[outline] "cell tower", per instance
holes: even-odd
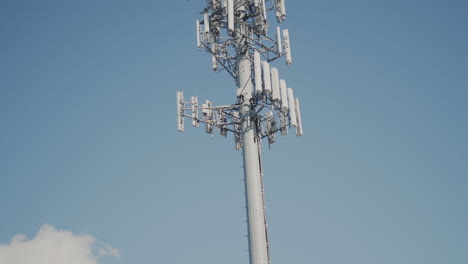
[[[283,22],[286,17],[285,0],[207,0],[207,6],[203,11],[203,20],[196,22],[197,45],[199,50],[204,50],[212,55],[212,70],[217,71],[227,71],[235,80],[237,87],[235,104],[231,105],[214,106],[208,99],[200,106],[197,97],[191,97],[190,101],[184,101],[183,92],[177,92],[177,119],[178,131],[184,132],[184,117],[190,118],[193,126],[199,127],[200,123],[205,123],[207,133],[214,134],[214,127],[218,128],[221,135],[227,136],[228,132],[232,132],[235,140],[235,148],[243,151],[244,173],[247,215],[250,264],[270,264],[263,184],[263,175],[261,153],[262,139],[267,138],[269,144],[274,143],[277,132],[284,136],[288,133],[288,128],[295,127],[297,137],[303,135],[299,101],[294,96],[292,89],[287,87],[285,80],[279,77],[278,69],[274,67],[270,68],[270,63],[284,56],[288,67],[292,62],[289,33],[287,29],[281,30],[277,25],[274,39],[268,36],[269,23],[266,14],[274,14],[278,23]]]

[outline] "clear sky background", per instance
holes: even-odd
[[[7,245],[15,234],[24,234],[31,240],[44,224],[79,235],[88,234],[118,250],[123,259],[106,259],[100,263],[196,263],[231,264],[248,263],[243,187],[242,156],[234,148],[233,139],[215,135],[213,139],[200,128],[187,127],[183,135],[176,131],[175,92],[183,89],[186,97],[197,94],[201,100],[212,99],[215,104],[232,104],[235,100],[235,84],[226,73],[212,73],[209,55],[196,49],[195,22],[206,3],[201,0],[146,1],[99,0],[64,1],[60,0],[2,0],[0,6],[0,243]],[[293,63],[289,69],[279,60],[275,65],[300,99],[305,135],[298,139],[293,133],[264,148],[265,185],[272,263],[369,264],[413,264],[468,263],[468,31],[468,2],[463,0],[354,0],[290,1],[286,2],[288,18],[282,27],[290,29]]]

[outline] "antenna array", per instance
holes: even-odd
[[[287,66],[292,65],[292,60],[289,36],[289,31],[285,29],[281,31],[280,26],[276,26],[276,38],[268,37],[268,30],[269,26],[267,16],[268,11],[273,11],[279,24],[286,19],[285,0],[246,0],[242,1],[226,0],[207,0],[207,7],[202,11],[203,21],[196,21],[197,47],[210,53],[212,57],[212,70],[217,71],[226,71],[233,77],[237,84],[237,101],[235,105],[210,107],[206,105],[204,109],[210,108],[215,114],[198,117],[198,109],[203,108],[198,105],[198,98],[192,97],[191,102],[185,102],[179,93],[177,98],[178,112],[178,131],[184,131],[182,118],[187,117],[192,119],[192,124],[197,127],[200,122],[205,123],[209,126],[219,128],[221,134],[225,136],[227,130],[237,135],[241,132],[234,128],[239,125],[239,120],[234,113],[239,111],[239,107],[245,99],[245,94],[251,94],[250,103],[253,112],[256,116],[258,134],[263,138],[267,137],[270,144],[275,142],[275,133],[279,131],[284,137],[288,132],[288,127],[295,127],[297,136],[302,136],[302,125],[298,99],[294,97],[293,88],[288,88],[284,79],[280,79],[278,69],[274,67],[270,67],[270,63],[284,56]],[[246,54],[251,63],[250,80],[254,83],[254,88],[249,90],[246,86],[239,83],[239,59],[245,59],[238,54]],[[207,133],[213,133],[213,129],[207,129]],[[236,148],[241,149],[237,141]]]

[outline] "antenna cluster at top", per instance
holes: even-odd
[[[282,31],[277,25],[275,37],[268,37],[269,24],[268,17],[269,10],[276,16],[276,20],[280,23],[286,19],[285,0],[207,0],[207,7],[202,11],[203,17],[203,21],[196,20],[197,47],[201,50],[203,49],[212,54],[212,67],[214,71],[226,70],[237,80],[236,62],[239,54],[248,54],[253,55],[253,51],[257,51],[265,61],[270,62],[284,56],[286,60],[286,64],[290,65],[292,61],[289,37],[289,33],[287,29]]]
[[[213,128],[218,128],[221,135],[226,136],[228,132],[233,132],[235,136],[236,149],[240,149],[243,144],[241,134],[241,121],[245,119],[240,110],[242,104],[249,104],[250,110],[249,114],[256,121],[257,135],[261,138],[267,137],[270,144],[275,142],[275,132],[280,132],[282,136],[286,135],[291,127],[295,128],[297,136],[303,136],[301,116],[298,98],[294,97],[293,89],[287,86],[286,81],[280,77],[278,69],[270,66],[270,63],[283,56],[288,67],[292,62],[290,40],[288,29],[281,30],[278,25],[275,31],[276,37],[268,37],[269,22],[267,14],[274,14],[278,23],[283,22],[286,17],[285,0],[207,0],[207,6],[201,13],[204,19],[196,22],[197,43],[198,49],[208,51],[212,56],[212,67],[214,71],[226,70],[233,77],[237,84],[237,101],[235,105],[215,106],[208,100],[200,106],[197,97],[191,97],[191,101],[184,101],[183,92],[177,92],[177,103],[178,131],[184,131],[184,118],[191,118],[193,126],[198,127],[200,123],[205,123],[207,133],[213,134]],[[250,76],[248,82],[252,82],[253,86],[239,81],[239,72],[247,70]],[[239,61],[250,60],[250,67],[239,69]],[[198,114],[202,109],[202,116]]]

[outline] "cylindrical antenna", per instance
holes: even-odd
[[[296,128],[297,126],[297,122],[296,109],[295,100],[292,88],[288,88],[288,97],[289,107],[290,121],[292,126]]]
[[[199,20],[196,20],[196,28],[197,44],[197,48],[200,49],[201,49],[200,33],[200,24]]]
[[[292,63],[292,59],[290,43],[289,33],[288,29],[284,29],[283,32],[284,41],[285,51],[285,57],[286,63],[289,67]]]
[[[206,13],[204,15],[204,29],[205,33],[208,33],[210,30],[210,24],[209,15],[210,14]]]
[[[233,35],[235,30],[234,29],[235,25],[234,24],[234,0],[227,0],[227,4],[228,22],[228,30],[229,34]]]
[[[278,53],[281,54],[282,54],[282,47],[281,34],[281,30],[279,26],[277,26],[277,43]]]
[[[277,2],[276,11],[277,21],[280,22],[284,21],[286,17],[286,12],[285,3],[284,1],[286,0],[276,0]]]
[[[286,15],[285,0],[278,0],[279,2],[280,7],[281,11],[281,14],[284,21],[286,17]]]
[[[177,119],[178,131],[180,132],[184,132],[184,103],[183,92],[178,92],[176,93],[177,111]]]
[[[280,89],[279,78],[279,74],[277,68],[273,67],[272,69],[271,67],[271,72],[272,90],[272,99],[275,101],[279,102],[281,98],[280,97]]]
[[[281,99],[282,107],[283,111],[287,111],[289,107],[288,106],[287,87],[286,83],[284,79],[281,79],[280,82],[280,87]]]
[[[272,90],[271,85],[270,65],[267,61],[263,61],[262,64],[263,73],[263,77],[264,89],[266,93],[271,94]]]
[[[258,51],[254,51],[254,75],[255,85],[255,89],[257,93],[261,93],[263,92],[262,79],[261,61],[260,54]]]
[[[267,20],[267,12],[266,7],[265,0],[262,0],[263,15],[263,16],[265,20],[266,22]]]
[[[296,135],[298,136],[302,136],[303,134],[302,122],[301,117],[300,106],[298,98],[295,99],[296,112],[297,120]]]

